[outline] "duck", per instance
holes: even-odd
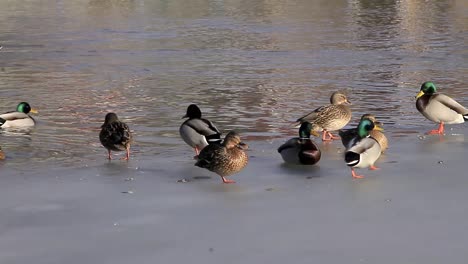
[[[372,138],[376,139],[379,144],[381,147],[381,152],[383,153],[387,150],[388,146],[388,140],[384,133],[381,131],[383,131],[382,124],[376,119],[375,115],[371,114],[363,114],[360,120],[366,119],[370,119],[373,123],[379,127],[379,129],[375,128],[369,132],[369,133]],[[357,136],[357,128],[351,128],[353,129],[341,130],[340,129],[340,134],[341,140],[344,146],[345,146],[349,143],[351,139]]]
[[[201,150],[197,158],[196,166],[207,169],[219,175],[224,183],[235,183],[235,181],[226,179],[226,177],[239,172],[248,164],[248,156],[245,151],[248,147],[247,143],[242,142],[239,134],[231,130],[220,144],[210,144]]]
[[[31,127],[35,126],[35,120],[28,113],[39,113],[36,109],[31,108],[28,102],[20,102],[17,106],[16,111],[8,112],[0,115],[0,128],[24,128]]]
[[[130,147],[132,140],[132,134],[128,125],[118,119],[118,116],[114,113],[111,112],[106,114],[104,123],[101,127],[99,138],[101,143],[108,151],[108,159],[112,160],[111,151],[126,151],[126,156],[121,159],[125,160],[129,160],[130,156]]]
[[[296,124],[300,124],[307,121],[312,123],[313,127],[311,133],[315,136],[319,136],[318,132],[322,131],[322,141],[329,141],[340,138],[330,133],[330,131],[335,131],[340,129],[347,125],[351,119],[352,113],[349,107],[350,103],[345,94],[339,91],[336,91],[331,95],[330,100],[331,104],[320,107],[309,113],[301,118],[297,119]]]
[[[202,118],[202,113],[199,107],[195,104],[192,104],[187,107],[186,115],[181,118],[189,118],[182,123],[179,129],[180,136],[181,136],[185,143],[194,148],[196,156],[198,156],[201,150],[208,145],[211,144],[221,143],[221,133],[212,122],[206,119]]]
[[[4,152],[0,146],[0,160],[4,160],[6,157],[5,153]]]
[[[346,148],[344,159],[347,165],[351,167],[352,177],[357,179],[364,178],[364,176],[356,174],[354,168],[364,168],[369,167],[369,169],[374,170],[380,169],[374,165],[376,160],[380,157],[381,153],[381,147],[377,140],[370,136],[370,132],[374,129],[382,129],[374,124],[372,120],[366,118],[361,120],[357,128],[357,134],[348,141],[345,146]],[[343,133],[341,133],[340,136],[344,137]]]
[[[438,128],[425,133],[428,134],[435,134],[444,135],[444,124],[455,124],[464,123],[468,118],[468,109],[467,109],[449,96],[441,93],[437,93],[437,89],[434,83],[430,81],[422,83],[419,93],[416,96],[416,108],[423,116],[430,120],[439,124]]]
[[[312,129],[312,123],[305,121],[307,122],[302,123],[299,129],[299,137],[295,137],[290,139],[280,146],[277,151],[280,153],[283,159],[287,163],[307,165],[313,165],[319,162],[321,156],[321,152],[317,144],[309,137],[311,136],[310,132]]]

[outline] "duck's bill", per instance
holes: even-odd
[[[241,141],[238,145],[239,148],[243,150],[247,150],[249,147],[246,143],[242,142]]]
[[[417,99],[422,96],[425,94],[423,93],[425,92],[421,91],[416,95],[415,99]]]
[[[384,131],[384,130],[381,126],[377,124],[373,124],[375,125],[374,128],[376,130],[380,131]]]
[[[352,105],[352,103],[348,100],[347,100],[344,102],[348,105]]]
[[[311,131],[311,135],[316,136],[314,137],[319,137],[320,135],[321,134],[317,131]]]
[[[30,112],[35,114],[39,113],[38,110],[34,109],[31,109]]]

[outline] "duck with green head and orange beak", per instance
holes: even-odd
[[[437,88],[433,82],[428,81],[422,84],[419,92],[416,96],[416,107],[420,113],[428,119],[439,124],[439,128],[427,132],[427,134],[435,134],[444,135],[444,124],[455,124],[464,123],[468,118],[468,109],[467,109],[449,96],[441,93],[437,93]]]
[[[35,126],[35,120],[28,113],[38,113],[38,111],[34,109],[26,102],[22,102],[17,105],[16,111],[8,112],[0,115],[0,128],[26,128]]]

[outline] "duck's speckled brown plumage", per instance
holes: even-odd
[[[373,130],[369,132],[370,136],[376,140],[378,140],[377,141],[381,147],[381,152],[384,153],[388,147],[388,140],[384,134],[380,131],[376,130]]]
[[[333,131],[338,130],[344,127],[350,120],[352,115],[351,110],[348,106],[349,102],[344,94],[340,92],[334,92],[330,99],[331,104],[324,106],[318,108],[306,115],[298,119],[297,122],[302,123],[307,121],[313,124],[313,131],[317,131],[317,132],[325,130],[328,131]]]
[[[120,121],[115,113],[108,113],[105,118],[105,123],[101,126],[101,130],[99,136],[100,141],[104,147],[108,150],[108,158],[111,159],[111,151],[127,151],[126,160],[129,156],[130,145],[132,140],[132,136],[129,127],[125,123]]]
[[[4,160],[5,158],[5,154],[1,148],[0,146],[0,160]]]
[[[369,132],[369,135],[375,139],[379,144],[381,147],[381,151],[383,154],[388,147],[388,140],[384,134],[384,133],[378,130],[374,129]],[[351,129],[343,130],[339,132],[342,142],[344,146],[347,146],[351,140],[353,138],[357,136],[357,128],[353,128]],[[377,121],[375,116],[371,114],[364,114],[361,118],[361,120],[366,119],[372,120],[371,121],[375,124],[380,126],[380,122]]]
[[[222,144],[211,144],[202,149],[198,157],[198,160],[195,164],[196,166],[207,169],[217,174],[223,178],[223,182],[228,183],[233,181],[224,180],[224,177],[231,175],[240,171],[248,164],[248,156],[244,150],[248,146],[241,142],[239,135],[236,132],[232,131],[227,134]]]

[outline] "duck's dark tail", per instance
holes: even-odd
[[[195,164],[195,166],[197,166],[203,168],[207,168],[209,164],[209,162],[208,161],[203,159],[199,159]]]
[[[360,161],[360,155],[357,153],[350,151],[349,151],[345,153],[345,161],[348,166],[352,167],[357,165]]]
[[[0,127],[4,125],[6,121],[5,119],[1,118],[0,119]]]
[[[468,121],[468,114],[464,114],[463,117],[465,121]]]
[[[221,134],[217,133],[219,134],[215,134],[211,135],[205,137],[209,145],[210,144],[220,144],[221,142]]]

